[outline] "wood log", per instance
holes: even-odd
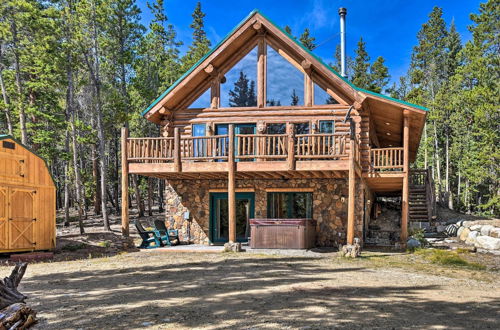
[[[26,329],[37,322],[36,317],[36,312],[24,303],[26,296],[20,293],[17,289],[25,273],[28,263],[17,263],[9,276],[0,281],[0,330],[9,329]]]
[[[23,303],[27,297],[20,293],[17,288],[21,280],[25,273],[27,267],[27,263],[19,263],[16,264],[9,277],[5,277],[0,283],[0,309],[2,309],[16,303]]]

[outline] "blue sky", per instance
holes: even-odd
[[[214,45],[219,41],[256,7],[277,24],[282,26],[289,25],[294,35],[300,35],[305,27],[309,28],[317,43],[322,44],[313,51],[327,62],[332,62],[335,48],[339,41],[339,20],[337,11],[339,7],[346,7],[348,11],[347,18],[347,53],[353,57],[357,42],[362,35],[367,44],[367,50],[373,61],[377,56],[383,56],[394,81],[408,69],[412,48],[416,43],[416,35],[422,24],[427,21],[428,15],[434,6],[443,7],[444,17],[448,24],[454,19],[463,40],[470,40],[470,34],[466,28],[471,23],[469,17],[470,12],[478,12],[479,4],[485,1],[471,0],[349,0],[238,0],[204,0],[201,7],[206,14],[205,25],[208,36]],[[192,20],[191,15],[197,0],[165,0],[166,12],[170,23],[175,25],[179,39],[185,43],[183,50],[190,44],[192,31],[189,27]],[[138,0],[138,4],[142,11],[142,23],[148,27],[151,16],[144,0]]]

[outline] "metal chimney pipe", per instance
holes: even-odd
[[[343,77],[347,77],[346,70],[346,53],[345,49],[346,45],[345,36],[345,18],[347,14],[347,9],[342,7],[338,9],[338,11],[340,18],[340,26],[341,48],[341,58],[340,62],[341,68],[341,76]]]

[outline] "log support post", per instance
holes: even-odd
[[[235,190],[236,182],[235,173],[236,169],[235,156],[235,142],[234,125],[229,123],[228,130],[228,171],[228,206],[229,228],[229,243],[236,243],[236,194]]]
[[[288,170],[295,170],[295,131],[294,124],[292,123],[287,123],[287,131],[288,139],[287,156]]]
[[[258,57],[257,80],[257,107],[261,108],[266,106],[266,78],[267,56],[267,52],[264,34],[263,31],[260,35],[258,42]]]
[[[181,146],[180,131],[178,127],[175,127],[174,130],[174,168],[175,172],[181,172],[182,170],[181,157]]]
[[[401,227],[401,233],[400,238],[403,245],[405,246],[408,237],[409,205],[409,177],[410,173],[409,166],[409,111],[404,109],[403,130],[403,169],[404,175],[403,179],[402,202]]]
[[[127,155],[128,145],[127,141],[129,133],[127,127],[122,127],[121,132],[121,164],[122,174],[121,181],[122,197],[121,204],[122,202],[121,211],[121,226],[122,234],[125,238],[129,236],[129,196],[128,192],[129,184],[129,180],[128,176],[129,172],[128,159]]]
[[[355,141],[352,133],[351,135],[350,144],[349,163],[348,186],[348,211],[347,234],[347,244],[351,245],[354,244],[355,224],[355,186],[356,182],[355,159],[355,154],[356,150]]]

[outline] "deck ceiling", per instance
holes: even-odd
[[[426,115],[426,111],[422,110],[407,108],[400,104],[390,102],[374,97],[369,96],[370,118],[373,122],[381,148],[394,147],[403,147],[403,114],[405,109],[409,110],[409,139],[410,163],[415,160],[425,122]]]

